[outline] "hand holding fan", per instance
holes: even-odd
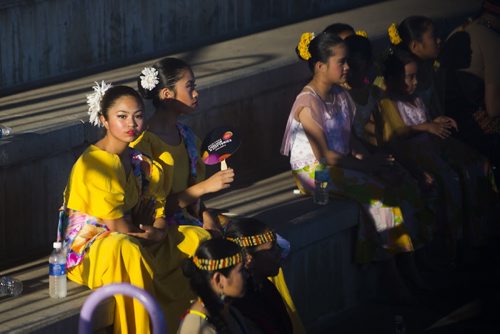
[[[230,157],[233,153],[237,151],[241,143],[240,139],[236,132],[232,128],[226,127],[218,127],[210,132],[205,138],[201,147],[201,158],[204,163],[208,165],[213,165],[221,162],[221,170],[226,170],[227,168],[226,159]]]

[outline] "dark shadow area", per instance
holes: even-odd
[[[252,24],[251,28],[243,29],[237,29],[231,32],[218,35],[214,37],[204,38],[192,41],[176,42],[166,46],[162,46],[153,52],[131,56],[127,59],[113,59],[113,61],[106,64],[95,64],[83,69],[75,69],[66,73],[17,85],[9,87],[0,87],[0,96],[7,96],[24,91],[26,91],[48,85],[51,85],[102,72],[111,70],[152,59],[185,52],[228,40],[245,36],[314,18],[335,13],[339,13],[373,4],[388,1],[386,0],[360,0],[355,3],[347,1],[335,4],[336,8],[327,10],[327,9],[320,10],[320,5],[307,1],[301,1],[306,6],[301,10],[300,2],[297,11],[299,14],[290,18],[282,18],[278,20],[274,17],[270,17],[269,20],[264,20],[259,24]],[[265,4],[256,7],[257,9]]]
[[[323,321],[322,325],[314,328],[314,333],[339,333],[343,334],[374,333],[396,333],[394,316],[399,315],[404,318],[405,334],[424,333],[437,334],[500,333],[500,319],[498,315],[498,301],[500,297],[500,256],[496,248],[500,239],[494,238],[482,247],[469,250],[462,255],[458,264],[455,268],[442,268],[438,271],[426,270],[422,272],[424,279],[431,284],[432,290],[418,292],[415,304],[397,304],[378,301],[368,302]]]
[[[3,114],[12,109],[35,104],[41,104],[73,96],[82,95],[91,93],[91,88],[89,84],[89,87],[82,87],[68,88],[56,90],[53,93],[49,92],[37,97],[25,99],[15,102],[1,105],[0,114],[0,122],[9,122],[34,116],[43,115],[75,107],[82,106],[82,112],[86,111],[85,100],[78,100],[73,103],[60,106],[49,106],[43,111],[20,112],[14,115],[7,114],[2,118]],[[229,57],[200,62],[191,63],[198,79],[203,78],[209,78],[213,76],[232,72],[233,71],[248,68],[274,60],[278,56],[270,54],[257,54],[255,55],[247,56]],[[135,82],[140,72],[139,65],[135,74],[118,80],[112,81],[114,85],[130,84],[133,81],[132,87],[135,88]],[[192,59],[196,59],[198,52],[194,51],[187,54],[184,58],[189,64]],[[101,78],[106,81],[111,81],[107,78]],[[152,59],[151,63],[155,62]]]

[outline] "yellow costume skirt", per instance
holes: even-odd
[[[273,277],[269,277],[269,279],[275,286],[279,292],[284,302],[289,316],[292,324],[294,334],[300,334],[305,333],[305,329],[303,325],[292,298],[288,289],[282,269],[281,267],[278,273],[279,274]]]
[[[190,301],[196,297],[189,287],[189,282],[183,275],[181,267],[183,260],[193,255],[200,243],[210,238],[210,234],[204,229],[193,226],[174,226],[169,228],[166,238],[161,243],[145,247],[136,238],[120,233],[112,233],[107,237],[97,240],[91,245],[82,262],[78,265],[68,270],[68,278],[77,283],[96,289],[104,285],[114,283],[129,283],[147,291],[154,296],[163,309],[167,323],[169,333],[176,333],[181,317],[189,307]],[[130,297],[115,295],[114,333],[147,333],[151,332],[149,314],[140,302]]]

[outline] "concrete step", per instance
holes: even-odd
[[[68,293],[66,298],[54,299],[49,297],[48,270],[48,256],[24,265],[0,272],[0,277],[6,275],[21,280],[23,284],[23,291],[21,295],[16,297],[0,297],[0,333],[34,333],[41,334],[64,333],[77,333],[80,309],[91,290],[68,280]],[[95,329],[99,330],[109,327],[113,322],[114,301],[110,299],[101,303],[95,313],[94,322]]]

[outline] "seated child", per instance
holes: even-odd
[[[225,239],[217,238],[203,242],[198,248],[193,258],[186,260],[183,269],[185,274],[189,279],[192,288],[196,293],[198,298],[188,310],[181,323],[178,334],[210,334],[221,333],[234,334],[261,333],[258,329],[250,327],[252,325],[231,305],[236,299],[244,297],[247,278],[244,262],[245,258],[240,247],[236,244]]]
[[[250,275],[245,296],[233,304],[244,316],[251,320],[265,333],[303,333],[304,329],[286,285],[280,266],[282,250],[277,241],[277,236],[270,228],[260,221],[251,218],[231,220],[226,229],[225,238],[239,244],[248,256],[247,267]]]
[[[417,82],[418,67],[415,58],[408,52],[396,49],[387,58],[385,62],[384,76],[387,87],[386,97],[380,101],[380,110],[383,122],[383,139],[397,155],[403,155],[410,161],[420,165],[434,175],[439,183],[444,202],[443,206],[447,225],[445,229],[454,244],[461,233],[463,216],[467,217],[466,222],[472,226],[465,225],[467,229],[466,237],[476,239],[479,226],[472,223],[486,213],[482,210],[476,211],[478,207],[488,208],[493,202],[492,193],[495,188],[490,173],[484,164],[484,159],[463,144],[449,137],[453,131],[458,131],[454,120],[445,116],[439,116],[431,119],[423,102],[415,93]],[[457,172],[455,166],[469,172]],[[462,203],[462,195],[464,191],[466,201]],[[462,177],[464,187],[461,188],[460,177]],[[478,199],[487,201],[480,204]],[[461,176],[468,175],[466,180]]]

